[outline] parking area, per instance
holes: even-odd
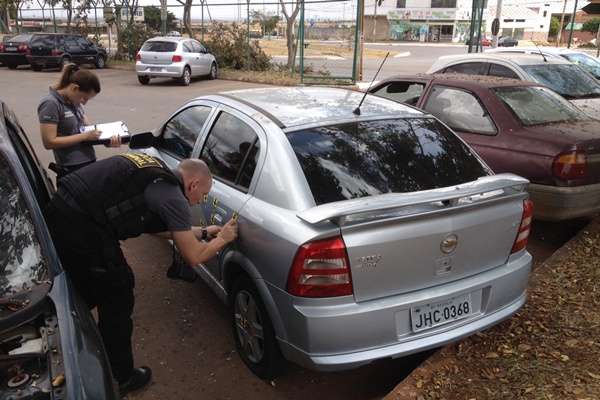
[[[123,243],[123,247],[136,275],[136,298],[134,344],[137,363],[152,366],[154,374],[154,384],[142,393],[129,396],[135,399],[303,399],[318,394],[320,398],[337,399],[376,399],[385,395],[428,355],[424,354],[402,359],[382,361],[353,371],[324,374],[307,371],[292,365],[283,377],[274,382],[261,382],[247,369],[236,354],[227,312],[224,306],[207,286],[200,281],[192,284],[170,281],[164,276],[171,261],[171,248],[165,241],[146,235]],[[197,96],[222,91],[256,87],[261,85],[229,81],[196,80],[186,88],[167,80],[148,86],[140,86],[133,72],[107,69],[97,71],[102,85],[102,92],[86,106],[87,115],[95,122],[125,121],[132,132],[143,132],[154,128],[187,100]],[[38,131],[36,108],[39,100],[58,78],[58,71],[36,72],[28,70],[10,71],[2,67],[0,71],[1,97],[17,114],[44,166],[52,160],[51,153],[43,149]],[[529,247],[537,264],[541,262],[570,237],[584,224],[581,220],[565,224],[535,223]],[[104,157],[124,150],[98,148],[99,157]]]

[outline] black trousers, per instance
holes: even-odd
[[[106,228],[97,224],[89,217],[72,209],[58,196],[54,196],[47,213],[48,225],[63,267],[74,285],[78,293],[86,302],[90,308],[97,307],[98,317],[98,327],[106,349],[114,376],[119,383],[126,381],[133,371],[133,358],[131,340],[133,329],[132,315],[134,304],[134,275],[126,261],[117,238]]]

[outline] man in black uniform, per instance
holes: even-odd
[[[173,172],[159,159],[143,154],[127,153],[102,160],[80,169],[64,177],[61,186],[52,201],[48,214],[49,226],[63,266],[80,294],[90,306],[98,308],[98,325],[116,379],[122,395],[145,386],[151,379],[151,371],[149,367],[134,368],[131,341],[133,326],[131,318],[134,304],[134,276],[123,255],[119,241],[146,233],[168,232],[188,265],[196,265],[210,259],[237,236],[237,224],[233,219],[222,227],[212,226],[205,228],[192,227],[190,205],[198,204],[212,187],[212,177],[206,164],[200,160],[184,159]],[[202,242],[209,236],[215,237],[208,242]]]

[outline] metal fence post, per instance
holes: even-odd
[[[576,17],[576,13],[578,4],[578,0],[575,0],[575,4],[572,18],[568,41],[568,48],[571,48],[572,39],[575,21]]]
[[[250,68],[250,10],[249,6],[250,4],[250,0],[247,0],[247,64],[246,69],[249,70]]]
[[[305,19],[305,11],[304,0],[301,0],[300,19],[299,31],[300,47],[300,72],[301,82],[305,81],[304,80],[304,51],[305,31],[304,27]]]

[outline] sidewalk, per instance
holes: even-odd
[[[420,366],[388,395],[384,400],[483,399],[600,399],[600,218],[597,218],[534,271],[531,278],[528,302],[520,312],[505,322],[456,344],[445,347]]]

